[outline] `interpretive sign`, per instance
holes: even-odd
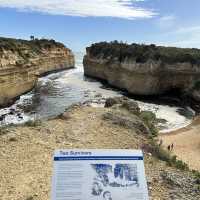
[[[145,175],[143,157],[142,151],[138,150],[57,150],[54,155],[54,170],[52,186],[52,200],[148,200],[148,193]]]

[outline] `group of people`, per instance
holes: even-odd
[[[174,146],[173,142],[172,144],[167,146],[168,151],[173,151],[174,147]]]
[[[167,149],[169,151],[173,151],[174,147],[174,143],[173,143],[169,145],[168,144]],[[159,143],[159,146],[162,146],[163,143],[162,138]]]
[[[103,193],[102,198],[103,196],[103,200],[112,200],[111,192],[109,191],[105,191],[103,192],[103,188],[102,187],[98,182],[94,182],[93,184],[92,191],[92,195],[97,196],[99,196]]]

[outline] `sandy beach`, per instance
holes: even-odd
[[[172,151],[173,154],[177,155],[178,159],[182,160],[189,165],[190,169],[200,170],[200,119],[198,116],[193,122],[192,124],[185,128],[180,129],[169,133],[161,134],[158,139],[162,139],[164,147],[167,148],[168,145],[174,144],[174,147]]]

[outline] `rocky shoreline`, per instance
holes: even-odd
[[[29,199],[38,200],[45,200],[50,199],[51,180],[52,170],[52,156],[55,149],[93,148],[118,149],[143,149],[145,157],[145,166],[148,184],[150,199],[168,200],[177,199],[190,199],[197,200],[200,198],[199,181],[198,176],[194,173],[188,170],[185,165],[174,160],[167,160],[169,155],[154,143],[151,143],[157,139],[153,127],[156,120],[152,114],[148,112],[141,112],[135,101],[119,97],[106,99],[106,107],[91,107],[89,102],[74,105],[69,108],[61,115],[54,119],[46,121],[38,121],[28,122],[24,125],[14,126],[0,129],[0,155],[4,162],[0,162],[0,177],[1,181],[0,194],[0,198],[6,200],[10,199],[15,200],[20,199],[25,200]]]
[[[70,49],[66,48],[63,44],[56,42],[53,40],[42,39],[40,40],[36,39],[29,41],[25,40],[21,40],[6,38],[0,38],[0,92],[0,107],[4,107],[9,105],[13,103],[19,96],[31,90],[35,85],[39,76],[45,75],[45,74],[70,68],[74,67],[75,63],[74,56]]]

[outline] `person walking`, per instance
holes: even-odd
[[[163,142],[162,138],[159,143],[159,146],[162,146]]]
[[[171,146],[171,150],[172,152],[174,148],[174,144],[172,142]]]

